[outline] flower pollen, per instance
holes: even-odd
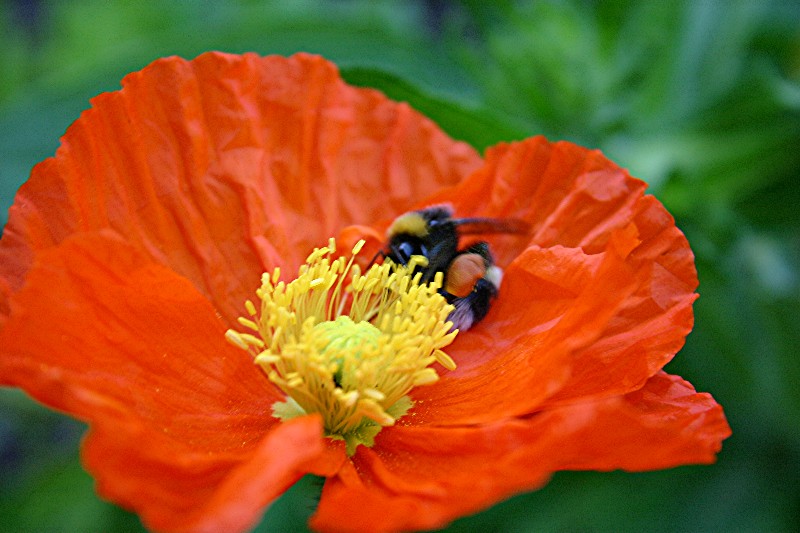
[[[442,285],[441,273],[430,283],[420,283],[421,274],[413,274],[415,268],[427,260],[416,256],[405,266],[387,262],[372,265],[364,274],[354,260],[365,242],[356,243],[350,258],[332,259],[337,247],[331,238],[327,247],[315,249],[299,269],[297,279],[287,283],[280,281],[280,268],[262,275],[262,286],[256,291],[261,307],[248,300],[245,304],[249,317],[239,317],[239,323],[254,333],[227,330],[226,337],[231,343],[250,352],[271,381],[287,395],[286,400],[273,404],[273,416],[285,420],[313,413],[321,414],[327,437],[345,440],[348,455],[353,455],[358,444],[372,446],[379,431],[407,413],[414,403],[407,395],[413,387],[433,383],[440,378],[431,365],[436,362],[451,371],[456,363],[441,349],[453,341],[457,333],[447,319],[453,308],[438,292]]]

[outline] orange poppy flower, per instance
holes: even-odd
[[[99,95],[65,134],[55,156],[36,166],[29,181],[19,190],[0,244],[0,383],[21,387],[39,401],[90,424],[81,454],[101,496],[137,512],[147,527],[164,531],[237,531],[254,526],[269,503],[307,472],[327,477],[311,527],[324,531],[386,531],[437,528],[519,492],[541,487],[553,472],[566,469],[645,470],[712,461],[730,431],[720,406],[686,382],[661,370],[682,346],[691,326],[697,281],[692,252],[666,209],[635,179],[596,151],[539,137],[491,148],[482,160],[469,145],[452,140],[407,105],[390,101],[377,91],[345,85],[332,63],[303,53],[290,58],[208,53],[190,61],[169,57],[125,78],[121,91]],[[280,419],[273,416],[273,406],[288,399],[278,379],[255,364],[251,355],[226,340],[226,331],[241,329],[240,316],[253,316],[252,300],[263,271],[296,272],[310,251],[333,237],[349,246],[363,238],[374,253],[391,221],[403,211],[449,201],[459,216],[515,217],[530,223],[530,235],[489,238],[498,264],[506,270],[500,293],[485,319],[443,349],[456,364],[450,371],[435,363],[408,394],[407,410],[378,427],[373,442],[362,441],[350,449],[323,424],[324,411]]]

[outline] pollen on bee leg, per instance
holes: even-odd
[[[280,270],[262,276],[262,284],[256,291],[260,306],[246,300],[245,307],[251,318],[239,318],[239,324],[258,335],[228,330],[225,337],[234,345],[250,352],[269,380],[286,395],[286,400],[273,405],[273,415],[283,420],[311,413],[321,414],[327,437],[345,440],[348,455],[352,455],[358,445],[372,446],[374,437],[383,427],[392,425],[414,406],[408,394],[413,387],[434,384],[440,377],[430,365],[438,362],[447,370],[454,370],[457,364],[441,349],[452,342],[456,334],[447,318],[454,308],[437,292],[443,282],[440,272],[431,283],[423,283],[414,267],[427,264],[426,258],[414,256],[407,266],[384,263],[372,265],[365,273],[354,263],[355,256],[363,249],[364,240],[355,244],[350,258],[332,256],[337,247],[332,238],[326,247],[316,248],[298,270],[297,278],[287,283],[279,282]]]
[[[488,272],[484,258],[477,254],[473,253],[466,253],[456,257],[451,263],[448,269],[447,283],[445,285],[445,290],[456,297],[462,298],[468,296],[472,291],[477,281],[486,276]]]

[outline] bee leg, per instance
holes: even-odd
[[[379,250],[375,255],[367,266],[366,269],[368,269],[374,265],[379,258],[383,261],[387,258],[387,253],[383,250]]]
[[[470,328],[486,316],[490,308],[492,300],[496,297],[498,291],[493,282],[485,278],[481,278],[476,282],[472,292],[464,297],[460,298],[448,293],[444,294],[445,297],[455,308],[448,317],[449,321],[453,322],[453,329],[458,329],[464,331]]]
[[[468,329],[485,317],[489,310],[493,299],[497,296],[502,276],[502,269],[494,265],[488,242],[480,241],[460,252],[451,264],[451,268],[445,278],[445,287],[454,289],[451,293],[446,290],[441,291],[445,297],[455,308],[448,318],[453,324],[453,328],[463,331]],[[464,290],[463,281],[455,281],[462,277],[468,279],[471,290]],[[477,272],[467,273],[467,268],[473,269],[477,266],[476,261],[483,264],[481,269]],[[448,284],[448,274],[451,280]]]

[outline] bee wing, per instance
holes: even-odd
[[[463,235],[476,234],[528,234],[530,231],[530,224],[524,220],[513,218],[482,218],[470,218],[454,219],[453,222],[457,226],[459,234]]]

